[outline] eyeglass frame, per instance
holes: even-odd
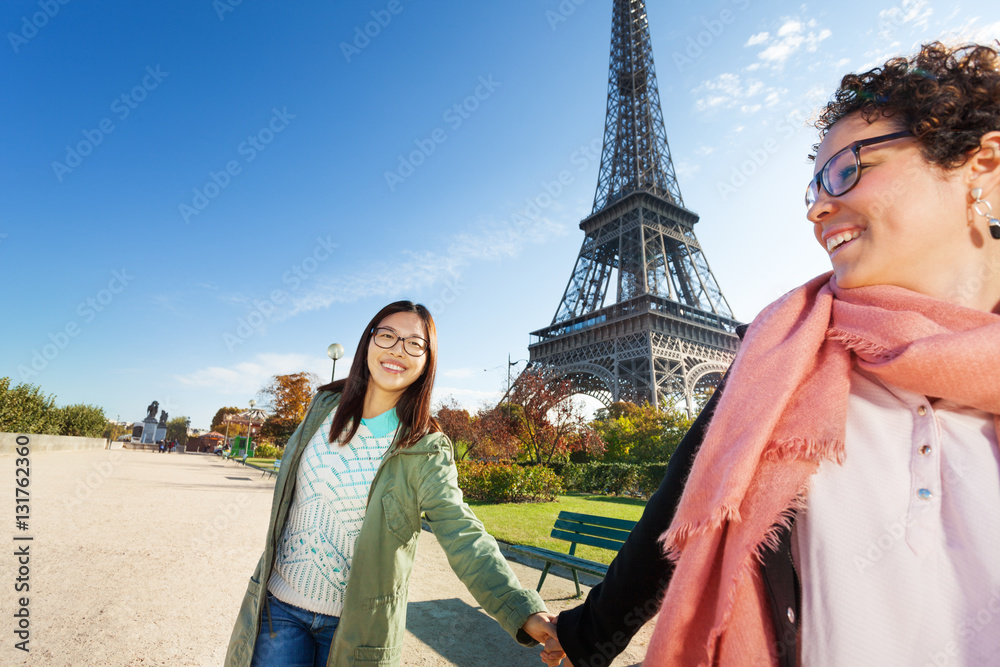
[[[806,205],[809,209],[818,201],[821,187],[832,197],[839,197],[845,194],[855,187],[861,181],[862,169],[860,154],[860,148],[909,136],[913,136],[912,132],[906,130],[855,141],[841,149],[831,156],[813,178],[809,181],[804,199]],[[835,194],[827,186],[824,176],[828,175],[828,170],[832,162],[845,151],[850,151],[854,156],[856,175],[853,182],[841,192]],[[813,201],[810,203],[810,194],[815,191]]]
[[[399,335],[395,330],[390,327],[381,326],[372,330],[371,340],[373,344],[381,349],[391,349],[395,347],[398,342],[403,341],[402,350],[409,356],[417,358],[425,355],[429,348],[429,341],[423,337],[416,334],[404,337]],[[392,344],[387,347],[380,345],[377,341],[378,332],[383,330],[389,332],[396,337]],[[409,351],[406,346],[406,341],[410,339],[416,339],[424,342],[424,350],[419,354],[414,354]]]

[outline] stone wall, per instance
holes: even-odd
[[[32,434],[22,434],[0,433],[0,455],[15,455],[18,444],[17,440],[20,436],[22,444],[27,437],[31,453],[47,451],[90,450],[107,448],[107,440],[103,438],[93,438]]]

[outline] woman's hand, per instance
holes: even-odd
[[[551,667],[560,665],[565,656],[558,641],[555,622],[558,616],[543,612],[529,616],[522,628],[530,636],[543,645],[543,650],[540,655],[541,660]]]

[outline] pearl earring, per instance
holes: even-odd
[[[973,208],[976,214],[987,218],[991,236],[995,239],[1000,240],[1000,221],[992,215],[992,207],[990,202],[982,199],[983,192],[982,188],[976,188],[971,191],[971,195],[974,199]]]

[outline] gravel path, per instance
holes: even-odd
[[[0,478],[7,487],[6,544],[0,564],[0,665],[80,666],[221,666],[235,615],[263,545],[274,482],[257,471],[208,455],[99,450],[32,454],[29,531],[14,530],[14,456],[0,456]],[[464,667],[484,665],[539,666],[538,649],[521,648],[491,618],[484,614],[450,569],[433,535],[423,532],[411,585],[403,665],[453,665]],[[572,582],[550,575],[541,594],[553,612],[577,605]],[[29,596],[30,629],[29,654],[16,649],[14,612],[18,609],[18,597]],[[19,564],[13,550],[26,544],[30,548],[30,592],[13,592]],[[615,665],[638,665],[649,639],[649,623]],[[534,568],[511,563],[523,585],[533,588],[540,574]],[[14,536],[33,536],[33,541],[13,541]]]

